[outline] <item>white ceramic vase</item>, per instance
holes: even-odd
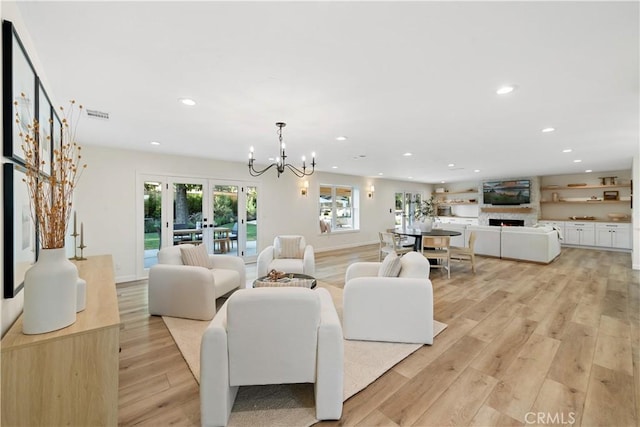
[[[26,272],[24,282],[24,297],[23,334],[39,334],[53,331],[69,326],[76,321],[78,283],[78,272],[76,266],[67,259],[65,248],[57,249],[42,249],[39,254],[37,262]]]
[[[433,225],[433,219],[431,218],[424,218],[419,224],[420,230],[424,232],[428,232],[432,231]]]

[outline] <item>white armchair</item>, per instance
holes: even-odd
[[[304,236],[294,235],[284,235],[275,237],[273,245],[267,247],[260,252],[257,261],[257,277],[262,277],[267,275],[272,269],[289,273],[300,273],[314,276],[315,270],[315,259],[313,247],[306,244]]]
[[[343,319],[344,335],[346,339],[357,340],[415,343],[433,344],[433,293],[432,284],[429,279],[430,263],[424,256],[416,252],[409,252],[400,258],[401,270],[398,277],[377,277],[382,262],[358,262],[350,265],[346,270],[343,300]]]
[[[216,312],[216,299],[221,296],[237,288],[246,288],[246,272],[243,260],[238,257],[226,255],[206,255],[208,259],[208,267],[183,264],[181,248],[193,247],[193,245],[181,245],[163,248],[159,251],[158,256],[159,263],[151,267],[149,273],[148,305],[150,314],[202,320],[209,320],[213,318]]]
[[[234,293],[221,308],[203,334],[201,349],[200,395],[201,401],[201,421],[203,426],[226,426],[239,386],[294,383],[315,383],[315,395],[316,417],[320,420],[336,420],[341,417],[343,396],[343,345],[342,328],[331,297],[325,288],[314,289],[292,288],[265,288],[241,290]]]

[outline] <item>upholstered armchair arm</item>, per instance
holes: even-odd
[[[267,275],[269,270],[269,266],[274,258],[274,247],[275,246],[271,245],[262,250],[259,255],[257,259],[257,277],[262,277]]]
[[[338,420],[341,416],[342,410],[344,371],[344,349],[342,327],[330,294],[326,289],[319,288],[314,291],[319,294],[321,305],[321,317],[318,332],[317,367],[315,387],[316,399],[316,418],[320,420]]]
[[[315,276],[315,260],[314,249],[310,244],[305,247],[303,258],[303,268],[304,274]]]
[[[201,343],[200,384],[202,426],[226,426],[238,388],[229,386],[229,370],[228,347],[226,324],[227,304],[225,303],[204,332]]]
[[[348,266],[345,276],[345,283],[354,278],[361,277],[374,277],[378,276],[378,272],[381,265],[381,262],[357,262]]]
[[[344,288],[343,301],[343,315],[344,335],[346,339],[404,342],[417,342],[432,344],[433,340],[433,291],[431,281],[427,279],[383,277],[358,277],[347,281]]]
[[[243,260],[239,257],[228,255],[209,255],[210,260],[212,268],[219,269],[223,269],[234,270],[238,272],[240,276],[240,284],[239,288],[241,289],[246,287],[246,270],[245,265]]]
[[[149,292],[149,314],[158,314],[179,317],[186,317],[195,319],[208,320],[212,318],[216,311],[215,304],[216,299],[213,275],[209,269],[203,267],[179,265],[157,264],[150,268],[149,275],[149,287],[159,292]],[[200,295],[199,299],[194,299],[192,295]]]

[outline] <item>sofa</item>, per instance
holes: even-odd
[[[184,265],[182,251],[195,246],[184,244],[161,249],[158,254],[159,263],[151,267],[149,273],[148,305],[150,314],[201,320],[209,320],[213,318],[216,312],[216,299],[238,288],[246,288],[246,272],[244,261],[238,257],[227,255],[205,255],[208,261],[207,266]]]
[[[480,226],[480,225],[467,226],[467,234],[471,231],[476,231],[476,238],[474,250],[474,254],[501,258],[501,236],[502,226]]]
[[[521,260],[547,264],[553,261],[561,252],[561,237],[558,231],[546,226],[536,227],[502,226],[468,226],[467,232],[476,231],[475,254],[516,260]]]
[[[559,233],[551,227],[501,227],[501,258],[510,259],[523,260],[547,264],[553,261],[561,252],[561,246]]]

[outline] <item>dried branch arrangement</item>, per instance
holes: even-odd
[[[81,165],[81,148],[75,141],[76,128],[77,124],[74,118],[79,118],[82,110],[82,105],[76,106],[75,101],[70,101],[70,107],[67,111],[63,107],[59,107],[62,120],[60,135],[60,147],[54,147],[51,163],[51,172],[49,176],[43,173],[44,165],[48,162],[41,158],[41,144],[51,144],[50,137],[44,136],[45,132],[40,132],[40,124],[37,119],[21,117],[16,112],[16,122],[26,127],[27,131],[21,131],[19,135],[23,143],[22,148],[25,154],[26,182],[30,198],[31,215],[33,220],[38,226],[38,235],[43,249],[63,248],[65,244],[65,236],[71,213],[73,198],[73,192],[87,164]],[[21,101],[27,103],[23,93]],[[49,125],[53,123],[51,119]]]

